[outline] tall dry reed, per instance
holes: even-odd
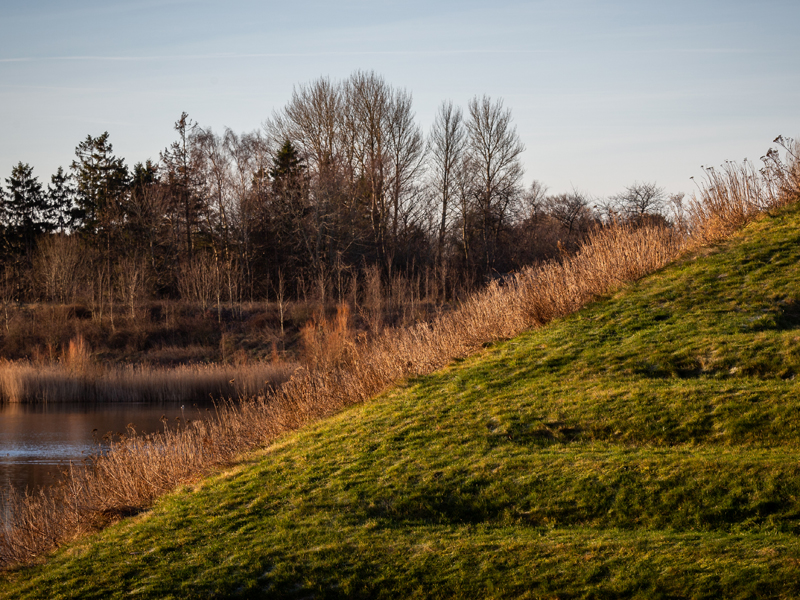
[[[745,160],[741,163],[727,162],[718,168],[706,167],[704,179],[698,191],[690,201],[688,209],[691,226],[691,240],[696,246],[715,242],[726,237],[760,214],[797,201],[800,197],[800,144],[792,139],[779,137],[774,141],[784,147],[787,155],[783,159],[775,148],[762,157],[763,167],[757,168],[752,162]]]
[[[190,402],[215,398],[241,398],[263,395],[287,381],[298,365],[291,363],[256,362],[240,365],[212,364],[186,365],[168,368],[142,365],[113,366],[103,367],[88,362],[79,369],[65,363],[41,364],[25,361],[0,361],[0,402],[122,402],[135,401],[158,402]]]
[[[761,213],[799,198],[785,191],[770,195],[751,178],[750,166],[714,175],[695,201],[691,234],[687,238],[665,227],[616,225],[594,232],[576,254],[521,272],[504,287],[495,283],[432,323],[385,330],[356,344],[347,336],[346,315],[340,314],[332,329],[321,323],[306,331],[308,348],[319,360],[295,372],[287,383],[271,394],[241,402],[221,405],[213,419],[182,423],[178,429],[150,435],[138,435],[133,431],[104,454],[92,458],[87,468],[73,468],[60,487],[50,494],[11,494],[6,501],[6,520],[0,536],[0,562],[5,565],[27,561],[78,535],[148,506],[156,497],[218,465],[228,464],[244,451],[266,443],[285,432],[368,399],[404,377],[428,373],[487,344],[576,311],[598,295],[604,295],[669,263],[688,247],[716,238]],[[346,360],[318,347],[328,337],[336,341]]]

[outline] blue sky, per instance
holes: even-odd
[[[69,166],[79,140],[108,131],[116,152],[130,163],[155,157],[175,138],[171,126],[183,110],[202,125],[221,132],[226,125],[239,132],[254,130],[287,100],[294,86],[324,75],[343,79],[356,69],[375,70],[393,85],[412,91],[418,120],[427,132],[437,106],[447,98],[465,107],[471,96],[486,94],[506,101],[525,145],[526,182],[537,178],[556,192],[575,188],[597,195],[613,194],[636,180],[656,181],[672,192],[691,192],[701,165],[717,165],[725,160],[758,159],[778,134],[800,137],[800,3],[796,0],[661,2],[474,1],[218,2],[187,0],[145,0],[118,2],[94,0],[0,1],[0,177],[6,178],[17,161],[29,162],[44,181],[60,165]]]

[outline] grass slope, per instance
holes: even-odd
[[[8,573],[0,587],[4,597],[269,597],[284,598],[405,597],[640,598],[800,597],[800,393],[795,377],[800,369],[800,211],[794,209],[752,224],[725,245],[665,270],[542,330],[531,332],[389,392],[377,400],[290,435],[231,470],[166,496],[151,510],[59,551],[45,563]]]

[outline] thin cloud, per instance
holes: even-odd
[[[560,53],[565,49],[455,49],[451,50],[344,51],[293,52],[257,53],[222,53],[171,55],[109,56],[95,55],[39,56],[0,58],[0,63],[51,62],[59,61],[112,62],[186,61],[227,59],[231,60],[269,58],[292,58],[342,56],[447,56],[470,55],[536,55]],[[684,54],[747,54],[757,52],[756,50],[736,48],[704,48],[649,48],[637,52],[644,54],[663,54],[667,53]]]
[[[77,55],[73,56],[24,57],[8,58],[0,58],[0,63],[63,61],[106,61],[111,62],[120,61],[125,62],[170,60],[174,61],[189,60],[267,58],[316,57],[329,56],[348,56],[401,55],[418,56],[441,55],[472,55],[485,54],[490,55],[513,54],[550,54],[556,50],[513,50],[491,49],[469,50],[386,51],[331,51],[288,53],[230,53],[183,55],[122,56]]]

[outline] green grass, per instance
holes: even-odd
[[[284,437],[271,447],[246,457],[239,466],[162,498],[153,509],[58,551],[42,564],[10,572],[0,584],[0,597],[162,598],[227,597],[324,598],[376,597],[665,598],[788,598],[800,596],[800,397],[796,376],[800,371],[800,211],[794,209],[750,225],[730,242],[671,267],[546,328],[494,346],[433,375],[408,382],[373,401]]]

